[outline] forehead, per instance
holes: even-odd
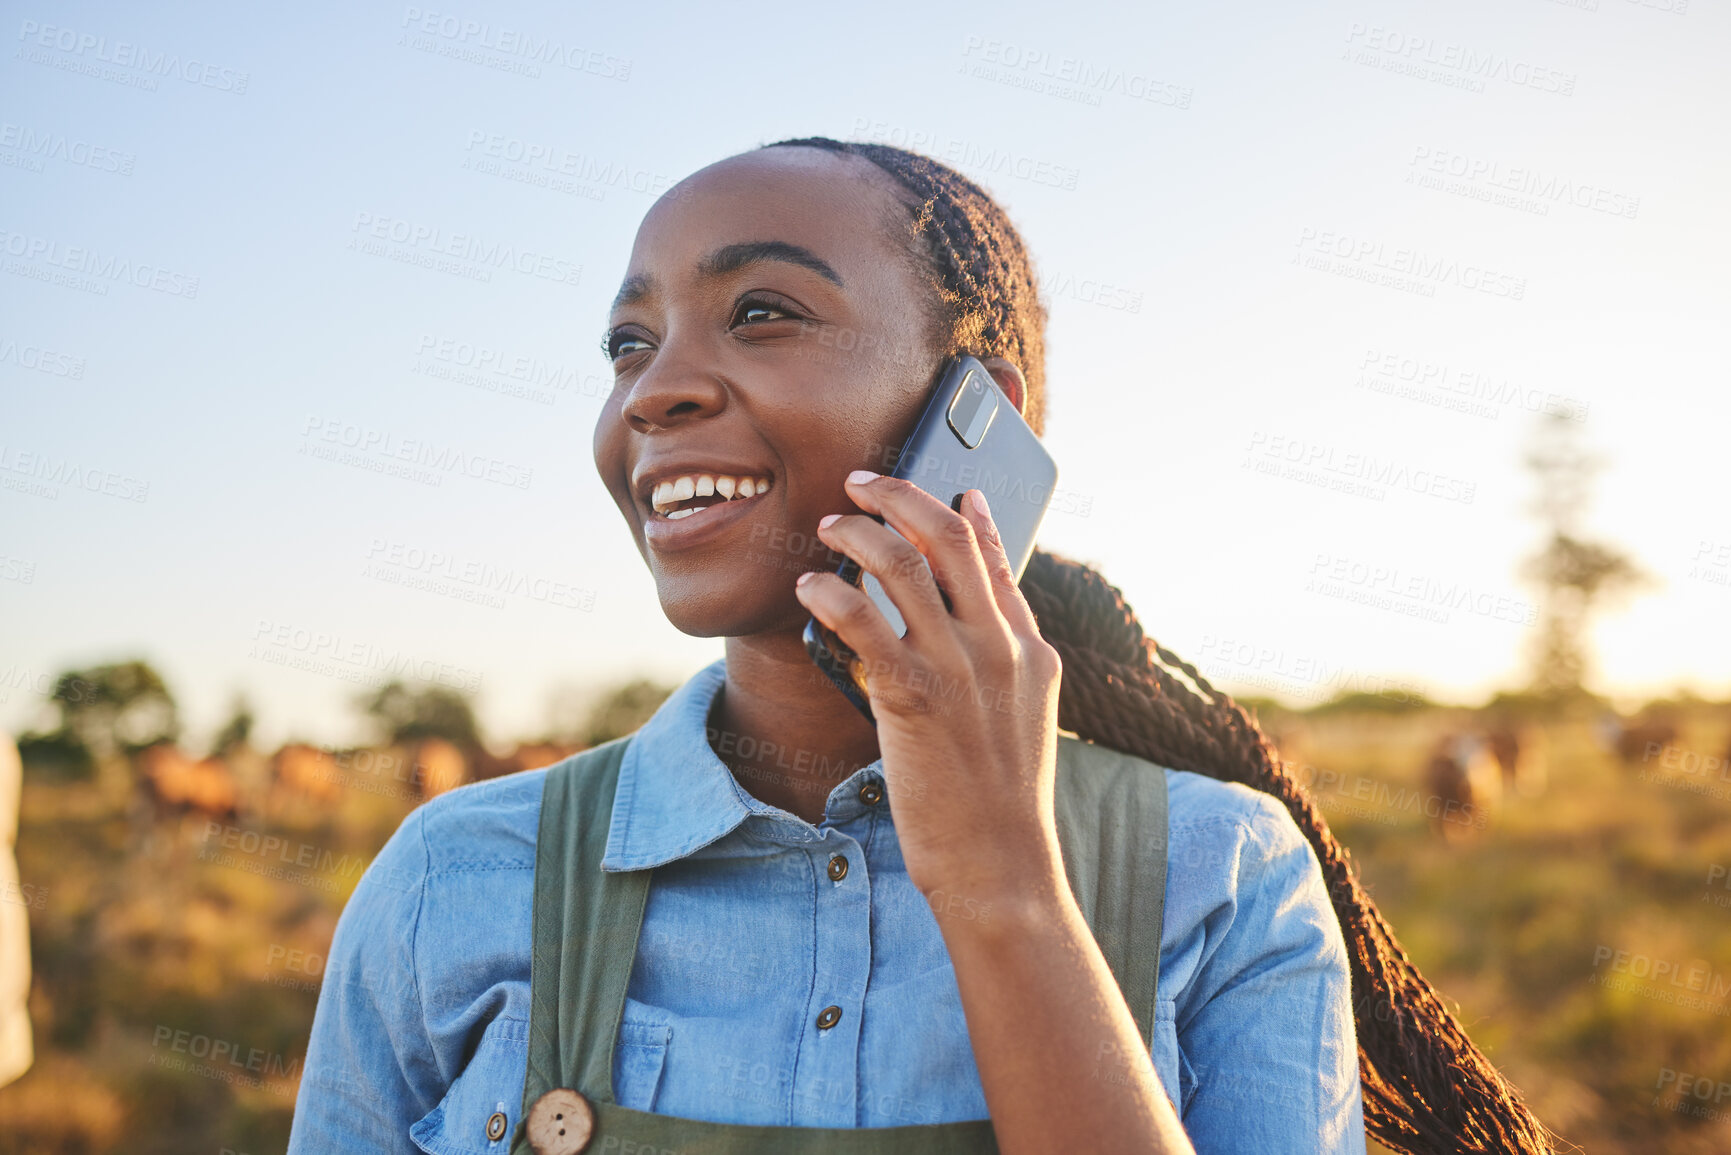
[[[704,259],[725,246],[773,241],[799,246],[822,258],[849,287],[882,281],[886,265],[901,273],[910,241],[911,213],[906,196],[893,179],[866,160],[800,146],[759,150],[723,160],[693,174],[663,196],[648,213],[637,232],[626,281],[648,280],[656,287],[686,283],[697,277]]]

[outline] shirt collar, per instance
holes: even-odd
[[[753,815],[789,818],[785,811],[754,798],[737,781],[709,744],[708,714],[726,679],[725,659],[719,659],[693,676],[667,699],[631,739],[621,763],[602,868],[619,872],[654,867],[687,856],[727,835]],[[850,780],[870,772],[881,776],[881,760],[850,775]]]

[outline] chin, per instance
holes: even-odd
[[[682,633],[696,637],[739,637],[768,633],[802,631],[810,615],[792,594],[791,574],[783,588],[747,574],[734,576],[732,581],[715,582],[712,574],[685,576],[657,575],[657,596],[664,614],[672,625]]]

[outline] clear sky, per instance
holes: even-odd
[[[596,345],[643,213],[671,182],[727,154],[794,135],[879,139],[933,153],[981,180],[1007,207],[1036,257],[1050,304],[1048,441],[1070,500],[1047,518],[1042,544],[1102,565],[1156,636],[1235,689],[1303,701],[1383,678],[1463,701],[1517,681],[1532,598],[1517,564],[1540,540],[1520,455],[1541,406],[1565,406],[1605,460],[1588,529],[1631,550],[1662,584],[1606,618],[1596,634],[1603,690],[1731,692],[1731,507],[1726,470],[1727,169],[1731,34],[1723,8],[1680,0],[1489,0],[1218,5],[885,4],[787,9],[689,4],[303,4],[264,14],[233,5],[8,4],[0,100],[0,725],[39,721],[42,684],[66,666],[143,655],[168,675],[195,738],[219,724],[236,689],[253,699],[263,737],[356,738],[352,700],[383,663],[474,687],[490,734],[539,731],[556,705],[638,671],[680,679],[721,652],[668,626],[624,524],[593,471],[589,438],[611,375]],[[458,455],[475,476],[403,463],[427,450]]]

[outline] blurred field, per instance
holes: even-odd
[[[1722,706],[1686,711],[1675,748],[1697,754],[1624,767],[1602,748],[1588,718],[1547,724],[1548,784],[1542,795],[1504,797],[1481,829],[1453,842],[1436,837],[1420,805],[1424,762],[1437,736],[1467,719],[1464,710],[1305,718],[1283,747],[1317,784],[1315,794],[1411,954],[1549,1125],[1591,1153],[1731,1152],[1731,1087],[1716,1101],[1720,1082],[1731,1083],[1731,859],[1731,772],[1724,768],[1729,715]],[[416,801],[412,791],[347,788],[334,808],[291,797],[214,832],[203,817],[156,823],[129,812],[124,784],[46,781],[26,775],[18,858],[32,929],[36,1066],[0,1094],[0,1153],[264,1153],[284,1150],[322,962],[338,914],[364,866]]]

